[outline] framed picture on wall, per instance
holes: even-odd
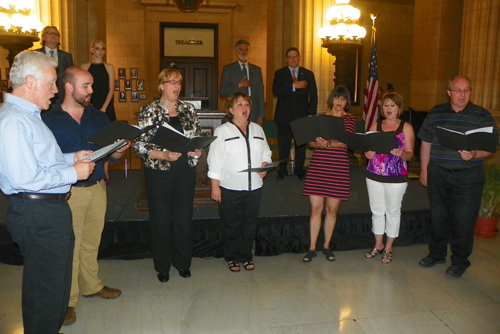
[[[123,89],[128,90],[132,90],[131,80],[125,80],[125,88]]]
[[[0,83],[0,90],[3,91],[7,91],[8,87],[8,80],[1,80]]]
[[[6,68],[5,71],[6,75],[6,79],[9,80],[10,78],[9,73],[10,75],[10,68]]]
[[[147,100],[147,94],[139,94],[139,99],[142,100]]]
[[[201,130],[201,136],[206,137],[212,136],[213,134],[213,128],[211,127],[202,127]]]
[[[138,92],[137,92],[133,91],[135,92],[131,92],[131,102],[138,102],[139,98],[138,100]]]
[[[144,80],[137,80],[137,90],[139,91],[143,91],[144,89]]]
[[[138,69],[136,68],[131,68],[130,71],[130,78],[135,79],[139,78],[138,77]]]
[[[122,91],[120,92],[119,93],[119,102],[126,102],[126,92]]]
[[[120,89],[120,80],[115,80],[114,85],[114,89],[115,91],[119,91]]]
[[[126,69],[124,68],[118,68],[118,78],[121,79],[125,79],[126,75]]]

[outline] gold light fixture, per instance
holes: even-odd
[[[358,24],[361,13],[359,9],[355,8],[349,4],[350,0],[336,0],[336,5],[329,8],[326,14],[326,18],[329,23],[321,28],[318,33],[322,41],[322,47],[326,48],[331,55],[335,57],[335,70],[334,77],[335,85],[345,85],[350,91],[353,104],[358,104],[358,88],[359,62],[360,50],[362,46],[362,39],[366,34],[366,29]]]
[[[351,0],[336,0],[336,5],[330,7],[326,14],[326,18],[330,24],[323,27],[319,30],[319,35],[324,44],[327,43],[336,41],[343,42],[354,42],[361,43],[361,39],[365,37],[366,33],[366,29],[358,25],[358,21],[361,13],[358,9],[348,4]]]
[[[33,5],[33,0],[0,0],[0,46],[8,50],[9,54],[7,58],[9,61],[9,65],[11,65],[15,56],[20,52],[33,46],[33,43],[40,40],[38,35],[42,28],[41,22],[36,18],[30,15]]]

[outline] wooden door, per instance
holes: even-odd
[[[200,97],[202,98],[202,109],[215,110],[217,109],[217,95],[218,91],[217,86],[217,65],[214,59],[184,57],[186,58],[164,58],[163,64],[163,68],[171,67],[171,63],[174,63],[179,69],[183,76],[183,84],[180,99],[183,100],[188,100],[189,98]]]

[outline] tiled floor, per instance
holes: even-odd
[[[301,262],[302,254],[285,254],[273,257],[255,257],[256,269],[252,272],[231,273],[222,259],[193,259],[192,277],[184,280],[173,268],[169,283],[158,283],[151,259],[127,261],[123,260],[100,260],[101,277],[109,286],[121,288],[124,294],[116,300],[91,299],[81,298],[76,308],[78,320],[75,324],[63,327],[61,332],[68,334],[80,333],[105,334],[149,333],[190,334],[194,333],[215,334],[255,334],[364,333],[403,334],[441,333],[486,334],[500,332],[500,238],[490,239],[476,238],[475,250],[471,258],[472,265],[462,278],[448,277],[444,272],[449,264],[426,268],[418,267],[418,261],[427,254],[427,244],[395,248],[393,263],[386,265],[380,264],[380,257],[367,261],[362,250],[336,252],[337,260],[329,263],[321,253],[310,263]],[[0,333],[22,334],[20,302],[22,267],[0,264]]]

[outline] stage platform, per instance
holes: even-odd
[[[301,253],[306,252],[309,246],[309,198],[302,195],[303,182],[294,176],[287,176],[284,181],[276,181],[276,172],[270,172],[264,182],[263,195],[255,244],[255,255],[260,256],[277,255],[288,252]],[[135,210],[135,204],[142,191],[141,170],[131,170],[126,179],[123,171],[112,171],[110,184],[108,186],[108,211],[99,254],[99,258],[132,259],[150,257],[150,236],[148,212]],[[351,187],[350,200],[342,202],[332,243],[334,251],[369,248],[373,247],[373,235],[371,231],[371,217],[364,175],[365,167],[351,165]],[[429,207],[426,188],[410,180],[403,202],[400,235],[394,246],[402,246],[427,242],[429,219]],[[193,257],[222,257],[222,242],[218,212],[216,208],[193,207],[193,234],[194,240]],[[23,264],[17,246],[13,244],[4,226],[6,199],[3,195],[0,199],[0,262],[12,264]],[[318,250],[322,249],[323,238],[321,234],[318,243]]]

